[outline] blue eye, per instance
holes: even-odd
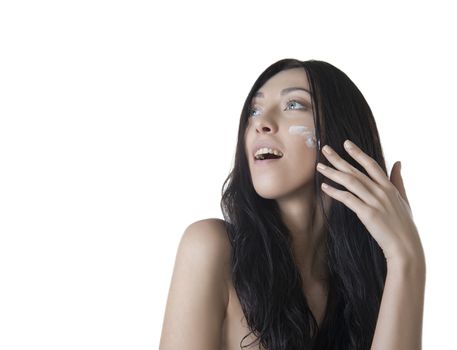
[[[251,112],[256,111],[257,111],[257,109],[253,107],[250,107],[248,113],[248,118],[252,117]]]
[[[295,102],[304,107],[305,106],[296,100],[288,100],[286,104],[286,105],[287,106],[290,104],[288,103]],[[304,108],[298,108],[301,109],[306,109],[306,107]],[[294,110],[297,108],[293,108]],[[285,108],[288,109],[286,108],[288,107]]]
[[[306,108],[303,104],[296,100],[292,99],[290,100],[288,100],[286,104],[286,108],[283,110],[288,110],[287,106],[292,102],[296,103],[301,106],[303,107],[301,108],[293,108],[290,110],[307,110],[307,106]],[[256,117],[251,114],[252,112],[259,111],[254,107],[250,107],[248,111],[248,118],[252,117]]]

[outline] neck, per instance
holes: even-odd
[[[309,282],[318,282],[327,277],[327,269],[325,255],[325,246],[326,232],[324,228],[323,216],[320,209],[316,204],[315,198],[312,194],[312,189],[310,185],[309,187],[291,197],[280,199],[278,203],[283,221],[288,228],[292,237],[292,250],[296,264],[302,275],[303,280]]]

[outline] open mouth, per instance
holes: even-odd
[[[283,157],[281,156],[270,153],[266,153],[268,154],[263,154],[259,155],[256,157],[255,158],[256,161],[259,161],[273,159],[278,159]]]
[[[263,154],[261,155],[256,156],[258,157],[254,157],[254,164],[260,165],[264,164],[268,164],[273,163],[282,158],[282,156],[280,156],[272,154]]]

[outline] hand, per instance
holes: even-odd
[[[349,155],[357,161],[366,170],[370,177],[361,172],[346,161],[327,145],[323,149],[323,154],[336,169],[324,165],[325,169],[318,168],[323,163],[318,163],[317,170],[330,179],[346,187],[350,191],[342,191],[322,182],[322,189],[328,195],[344,204],[355,213],[382,249],[388,263],[395,261],[416,258],[423,258],[423,251],[418,232],[413,220],[412,215],[400,171],[400,163],[396,162],[392,168],[390,180],[376,161],[365,153],[357,146],[346,139],[344,146]],[[330,154],[326,154],[325,150],[330,150]]]

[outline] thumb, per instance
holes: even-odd
[[[403,180],[401,173],[401,162],[399,161],[393,165],[390,176],[390,180],[392,183],[397,189],[403,198],[408,204],[409,206],[409,201],[407,197],[406,192],[404,185]]]

